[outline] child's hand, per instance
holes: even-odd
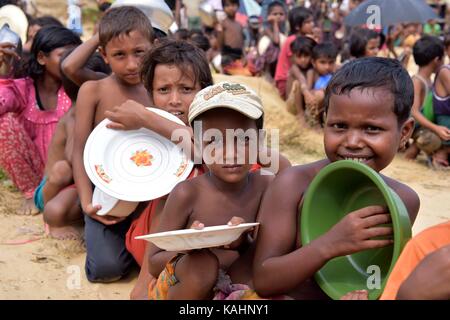
[[[6,42],[4,43],[0,43],[0,65],[3,64],[4,61],[7,60],[7,57],[12,57],[16,59],[20,59],[20,56],[16,53],[15,49],[16,47],[15,45],[11,43]]]
[[[113,121],[106,126],[111,129],[122,130],[134,130],[142,128],[144,126],[145,120],[144,121],[145,116],[149,111],[142,105],[132,100],[128,100],[121,105],[115,107],[110,111],[105,111],[105,115],[110,121]]]
[[[368,291],[366,290],[355,290],[357,291],[353,291],[349,292],[340,298],[340,300],[368,300]]]
[[[231,243],[227,245],[223,246],[224,249],[237,250],[242,247],[246,247],[249,241],[249,233],[253,231],[254,227],[243,232],[241,236],[238,239]],[[245,223],[245,221],[243,218],[234,216],[227,224],[227,225],[232,226],[236,226],[240,224]]]
[[[118,217],[110,216],[106,215],[102,216],[97,215],[97,212],[101,209],[101,205],[95,205],[95,206],[91,203],[89,204],[88,204],[86,208],[82,208],[85,213],[91,218],[105,225],[112,225],[120,222],[124,220],[126,217]]]
[[[397,295],[397,299],[404,300],[408,299],[417,300],[450,300],[450,245],[447,245],[431,253],[425,257],[403,283],[400,288]]]
[[[369,249],[384,247],[393,243],[392,239],[378,240],[373,240],[370,238],[392,235],[392,227],[375,227],[381,224],[385,224],[391,222],[390,214],[386,212],[386,208],[379,206],[369,206],[347,214],[344,218],[329,230],[322,238],[323,243],[328,257],[333,258],[338,256],[342,256]]]
[[[204,224],[197,220],[195,220],[192,224],[190,228],[191,229],[193,229],[200,230],[204,228]]]
[[[438,136],[443,140],[446,141],[450,140],[450,129],[444,126],[437,125],[435,128],[435,131]]]

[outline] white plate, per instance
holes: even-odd
[[[167,251],[179,251],[215,247],[227,245],[238,239],[243,232],[248,229],[259,225],[259,223],[245,223],[235,226],[222,225],[216,226],[206,227],[200,230],[192,229],[175,230],[135,237],[135,239],[144,240],[151,242],[160,248]]]
[[[84,151],[84,164],[86,172],[93,184],[109,196],[122,200],[136,202],[152,200],[168,194],[174,188],[177,183],[186,179],[193,168],[193,162],[185,156],[181,149],[169,140],[154,132],[144,128],[126,131],[109,129],[105,126],[112,121],[105,119],[93,130],[87,140]],[[177,123],[184,125],[182,121],[175,116],[163,110],[152,108],[147,109]]]
[[[125,217],[131,214],[135,210],[139,203],[140,202],[131,202],[117,199],[108,195],[96,187],[93,192],[92,205],[101,205],[102,208],[96,214],[101,216],[108,215],[118,217]]]

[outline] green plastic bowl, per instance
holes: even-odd
[[[369,290],[369,299],[374,300],[380,296],[386,283],[387,279],[405,244],[411,237],[411,226],[409,216],[404,204],[398,196],[384,181],[379,174],[366,165],[350,160],[343,160],[329,164],[318,173],[311,183],[306,193],[301,213],[300,226],[302,243],[305,245],[328,231],[348,213],[372,205],[381,205],[387,207],[391,215],[394,234],[394,244],[383,248],[366,250],[350,255],[334,258],[324,265],[315,275],[316,282],[326,294],[333,299],[339,299],[348,292],[356,290]]]

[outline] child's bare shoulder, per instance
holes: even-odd
[[[414,223],[418,213],[420,206],[420,200],[418,194],[411,188],[405,184],[391,178],[381,175],[385,181],[398,195],[403,201],[408,211],[410,217],[411,223]]]
[[[266,193],[270,199],[282,199],[282,201],[285,205],[292,204],[298,204],[301,200],[306,190],[314,177],[329,161],[327,159],[307,164],[294,166],[287,168],[277,175],[268,187]]]
[[[171,198],[176,198],[180,202],[191,202],[199,193],[200,188],[201,190],[202,180],[203,176],[199,176],[197,177],[183,181],[177,184],[171,192],[170,195]]]

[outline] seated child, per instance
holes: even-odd
[[[440,134],[442,144],[441,148],[434,153],[432,162],[435,168],[442,169],[450,169],[450,161],[449,157],[450,153],[450,65],[444,65],[437,71],[433,88],[433,106],[436,124],[442,128],[442,137]]]
[[[157,232],[226,224],[236,224],[255,221],[261,199],[272,177],[255,172],[249,173],[252,164],[256,164],[257,141],[263,120],[263,108],[260,99],[254,91],[244,85],[222,82],[204,89],[197,94],[189,110],[189,123],[200,122],[203,130],[194,134],[195,142],[205,150],[202,154],[209,172],[201,176],[179,183],[170,194],[163,210]],[[252,255],[251,244],[252,240],[248,233],[244,233],[240,238],[228,246],[184,252],[165,252],[151,243],[149,253],[149,270],[154,277],[158,277],[156,285],[149,290],[149,299],[210,299],[214,297],[224,299],[231,296],[242,298],[256,297],[248,285],[251,283],[251,261]],[[230,136],[225,130],[235,130],[229,142]],[[231,283],[244,284],[238,286]]]
[[[448,300],[450,299],[450,235],[450,222],[445,222],[429,228],[423,231],[414,237],[407,243],[390,275],[380,300]]]
[[[432,97],[433,97],[431,76],[438,71],[442,65],[444,53],[444,47],[442,42],[439,38],[430,36],[424,36],[416,42],[413,48],[413,56],[416,63],[419,67],[418,73],[412,77],[414,88],[414,102],[412,108],[412,115],[416,121],[416,125],[413,135],[414,143],[409,146],[405,153],[406,158],[412,160],[416,158],[421,149],[429,156],[433,154],[436,150],[440,148],[441,143],[440,139],[445,139],[450,132],[450,130],[444,126],[440,126],[434,123],[434,119],[427,117],[425,108],[429,108],[433,109],[433,104]]]
[[[45,223],[49,226],[49,234],[53,237],[59,239],[78,239],[80,236],[78,229],[74,228],[73,224],[82,219],[82,213],[79,206],[77,192],[73,181],[72,168],[73,137],[75,118],[75,103],[78,93],[79,87],[67,78],[61,70],[61,79],[64,90],[72,102],[72,107],[59,121],[52,139],[49,148],[44,177],[34,194],[34,201],[36,206],[43,214]],[[94,72],[101,72],[107,69],[106,65],[101,57],[93,56],[88,62],[86,67]],[[69,48],[61,57],[61,63],[74,50]]]
[[[291,55],[292,65],[289,71],[286,85],[286,89],[289,94],[286,104],[290,113],[296,114],[300,122],[304,124],[304,100],[300,92],[300,85],[304,83],[308,83],[307,77],[312,77],[313,73],[308,73],[312,66],[311,61],[313,50],[316,45],[315,41],[309,37],[300,36],[293,41],[291,45],[292,57]],[[310,83],[313,81],[311,78]]]
[[[84,146],[90,133],[105,117],[105,112],[130,99],[137,101],[145,105],[150,105],[150,99],[140,79],[140,65],[145,52],[151,47],[153,40],[153,32],[151,24],[143,12],[134,7],[125,6],[111,9],[103,16],[99,26],[99,36],[100,50],[104,59],[110,66],[113,73],[102,80],[85,82],[80,89],[77,100],[75,134],[73,156],[73,167],[74,177],[82,209],[85,214],[85,239],[87,251],[86,264],[86,274],[89,281],[104,282],[117,280],[128,272],[133,263],[133,257],[126,251],[124,237],[131,221],[131,217],[121,218],[107,216],[100,216],[96,214],[100,207],[92,205],[93,188],[84,168],[83,157]]]
[[[337,55],[337,51],[335,47],[332,43],[323,43],[315,46],[312,55],[312,61],[313,69],[307,72],[313,75],[307,75],[307,80],[312,81],[309,83],[302,82],[300,86],[300,91],[305,103],[305,120],[308,125],[312,127],[322,126],[323,122],[324,104],[324,100],[325,90],[335,70],[335,63]]]
[[[355,59],[365,57],[372,57],[377,56],[379,51],[380,45],[380,35],[375,31],[370,29],[360,28],[355,28],[351,34],[349,40],[349,52],[351,57]]]
[[[333,258],[369,249],[392,245],[392,239],[376,240],[372,238],[392,234],[392,228],[378,226],[390,222],[390,216],[384,207],[372,206],[351,212],[326,233],[304,246],[300,242],[298,221],[304,195],[311,182],[321,169],[332,162],[347,159],[362,162],[378,172],[388,166],[395,156],[398,149],[406,143],[412,132],[414,121],[410,116],[410,111],[413,100],[413,84],[408,74],[398,61],[384,58],[373,57],[354,60],[344,65],[333,77],[326,90],[324,103],[326,115],[324,131],[324,145],[327,158],[313,163],[289,168],[278,175],[266,191],[257,219],[261,224],[258,234],[253,270],[254,274],[253,282],[258,295],[265,297],[281,294],[286,294],[296,299],[318,299],[326,297],[313,278],[314,274]],[[385,176],[381,175],[384,180],[399,196],[404,202],[413,224],[419,208],[419,199],[416,193],[406,185]]]

